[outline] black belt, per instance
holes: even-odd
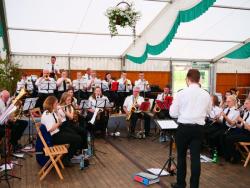
[[[188,126],[192,127],[199,126],[203,126],[198,124],[182,123],[179,123],[180,126]]]

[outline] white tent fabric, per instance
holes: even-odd
[[[120,1],[116,0],[74,0],[70,1],[66,0],[21,0],[5,0],[10,47],[11,53],[41,54],[39,53],[54,54],[87,55],[119,56],[127,54],[138,56],[142,55],[146,43],[153,44],[157,44],[164,38],[174,22],[178,10],[190,8],[202,0],[191,0],[187,1],[179,0],[174,0],[172,4],[164,2],[157,2],[142,0],[134,0],[136,10],[140,11],[142,15],[141,19],[137,25],[137,34],[141,35],[134,47],[132,36],[117,36],[112,38],[109,36],[108,23],[108,19],[103,15],[107,8],[117,5]],[[250,10],[227,9],[211,7],[208,11],[194,21],[180,25],[177,32],[176,37],[169,46],[159,57],[167,58],[212,59],[222,53],[250,37],[250,25],[248,24],[250,17]],[[215,5],[233,6],[250,8],[250,0],[217,0]],[[41,30],[48,30],[80,32],[90,33],[88,34],[60,33],[52,32],[25,31],[25,28]],[[227,40],[232,42],[220,42],[185,40],[181,40],[177,38],[193,38],[204,39]],[[132,31],[128,29],[119,29],[120,34],[132,35]],[[94,34],[98,33],[102,35]]]
[[[248,21],[250,18],[250,10],[228,9],[212,7],[198,18],[190,22],[185,23],[181,23],[174,38],[191,38],[200,39],[223,40],[242,42],[248,38],[249,38],[250,28]],[[161,16],[153,23],[151,27],[147,29],[137,41],[135,46],[131,45],[129,49],[124,53],[137,57],[142,55],[145,50],[146,43],[153,45],[155,45],[161,42],[170,30],[177,15],[177,11],[192,7],[194,5],[194,1],[186,1],[185,6],[182,1],[175,0],[173,4],[169,5]],[[193,58],[197,59],[202,58],[211,59],[238,44],[233,42],[214,42],[204,41],[182,40],[173,40],[169,47],[164,52],[157,56],[168,58],[186,58],[188,59]],[[233,6],[240,7],[250,8],[250,1],[244,0],[235,1],[231,0],[217,0],[215,5]],[[195,2],[199,4],[200,0],[197,0]]]

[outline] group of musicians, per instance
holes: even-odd
[[[55,57],[51,57],[51,66],[43,70],[41,77],[36,79],[23,75],[21,79],[17,84],[17,93],[24,87],[28,91],[34,95],[36,86],[38,90],[37,94],[38,98],[37,105],[43,112],[41,119],[42,124],[44,124],[51,135],[55,144],[69,144],[69,152],[63,161],[67,165],[72,157],[79,149],[83,149],[87,147],[87,131],[93,132],[100,131],[102,135],[106,134],[107,127],[110,113],[110,109],[106,108],[98,108],[98,101],[105,101],[105,103],[114,102],[117,110],[124,111],[130,123],[130,133],[134,134],[137,121],[139,118],[144,119],[144,128],[145,136],[149,136],[150,130],[150,117],[148,113],[144,113],[141,107],[143,103],[148,102],[145,98],[145,93],[150,92],[150,85],[144,78],[144,74],[140,71],[139,78],[135,83],[133,88],[131,81],[127,77],[127,72],[121,72],[121,78],[116,81],[113,80],[110,73],[106,74],[104,80],[98,79],[95,71],[88,68],[84,76],[81,72],[77,72],[77,79],[72,81],[67,76],[67,72],[59,70],[55,65]],[[241,141],[250,141],[250,119],[249,115],[250,107],[250,98],[246,99],[240,109],[238,105],[237,93],[232,91],[228,91],[220,104],[217,96],[212,94],[210,103],[207,102],[207,95],[206,91],[200,90],[199,79],[199,75],[196,71],[190,72],[191,76],[187,78],[188,89],[178,92],[172,106],[171,106],[173,98],[170,95],[170,90],[169,85],[165,87],[162,94],[158,94],[153,111],[157,114],[159,119],[168,119],[172,117],[177,117],[179,125],[177,132],[177,152],[181,152],[185,152],[184,144],[185,134],[191,130],[193,130],[188,137],[192,136],[197,137],[196,132],[202,132],[200,125],[204,128],[205,137],[213,153],[216,151],[228,161],[236,162],[240,159],[234,143]],[[12,124],[11,143],[15,148],[18,144],[18,141],[27,125],[27,122],[20,120],[9,120],[8,124]],[[8,91],[2,91],[0,101],[0,116],[8,106],[9,99],[9,95]],[[80,101],[87,99],[89,107],[80,109]],[[187,155],[183,153],[183,155],[178,155],[178,165],[182,165],[180,157]],[[198,104],[199,100],[202,105],[195,106],[201,110],[193,109],[193,104]],[[179,177],[185,174],[181,174],[184,167],[179,167]],[[207,113],[205,127],[203,121],[203,115]],[[198,150],[199,144],[190,150],[194,151]],[[4,136],[0,126],[0,138]],[[185,183],[183,179],[179,179],[180,183]],[[197,176],[194,183],[197,185]],[[197,97],[193,97],[198,93]],[[149,111],[148,107],[145,111]],[[189,113],[193,110],[193,114]],[[194,114],[198,114],[197,118]]]

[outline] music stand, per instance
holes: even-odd
[[[167,170],[170,174],[171,176],[175,175],[174,169],[170,168],[172,167],[172,162],[175,167],[176,170],[176,166],[177,166],[172,155],[172,150],[174,139],[174,135],[173,135],[175,130],[177,129],[178,125],[175,121],[171,120],[155,120],[156,124],[160,127],[160,129],[164,131],[168,131],[170,135],[170,139],[169,150],[168,158],[164,164],[158,176],[159,177],[166,166],[167,166]]]
[[[101,85],[102,92],[103,91],[109,91],[109,84],[107,83],[102,82]]]
[[[87,84],[85,80],[76,80],[76,84],[74,81],[73,84],[74,90],[77,90],[73,92],[78,92],[77,95],[77,103],[79,104],[80,101],[81,103],[81,92],[86,91],[87,87]]]
[[[122,83],[119,83],[118,86],[118,90],[116,91],[121,92],[126,92],[126,85]]]
[[[9,180],[12,178],[16,178],[20,180],[21,180],[21,178],[13,175],[12,174],[8,174],[7,165],[8,161],[7,160],[7,140],[6,136],[7,130],[7,123],[6,123],[11,113],[12,113],[18,108],[15,105],[11,104],[3,113],[0,117],[0,126],[4,126],[4,135],[3,139],[4,149],[4,171],[2,175],[0,177],[0,183],[1,181],[1,180],[5,180],[7,183],[9,188],[10,186]]]
[[[29,130],[28,128],[29,132],[28,134],[29,134],[28,142],[29,143],[25,144],[25,146],[29,145],[33,146],[31,147],[32,149],[34,145],[33,140],[34,142],[33,137],[33,127],[32,130],[32,134],[31,131],[31,119],[30,110],[34,109],[37,101],[38,100],[38,96],[37,98],[26,98],[24,103],[23,108],[22,110],[24,111],[28,111],[29,113],[29,124],[28,122]]]
[[[56,83],[54,80],[42,80],[42,82],[40,82],[40,90],[46,90],[49,94],[50,92],[48,91],[52,90],[52,91],[56,90],[56,86],[57,88]]]

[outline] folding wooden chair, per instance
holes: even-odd
[[[241,154],[245,159],[244,167],[246,167],[250,159],[250,151],[249,146],[250,148],[250,142],[239,142],[239,145],[244,148],[244,150],[243,152],[240,148],[239,150]]]
[[[61,160],[61,158],[64,154],[68,153],[67,145],[66,144],[62,145],[57,145],[49,147],[46,142],[44,138],[40,129],[41,123],[37,123],[35,124],[38,135],[41,140],[44,147],[43,149],[45,156],[48,156],[49,158],[49,159],[39,172],[40,180],[43,180],[46,176],[51,170],[54,167],[58,175],[61,180],[63,179],[63,177],[59,168],[58,164],[58,162],[63,170],[64,168],[64,166]]]

